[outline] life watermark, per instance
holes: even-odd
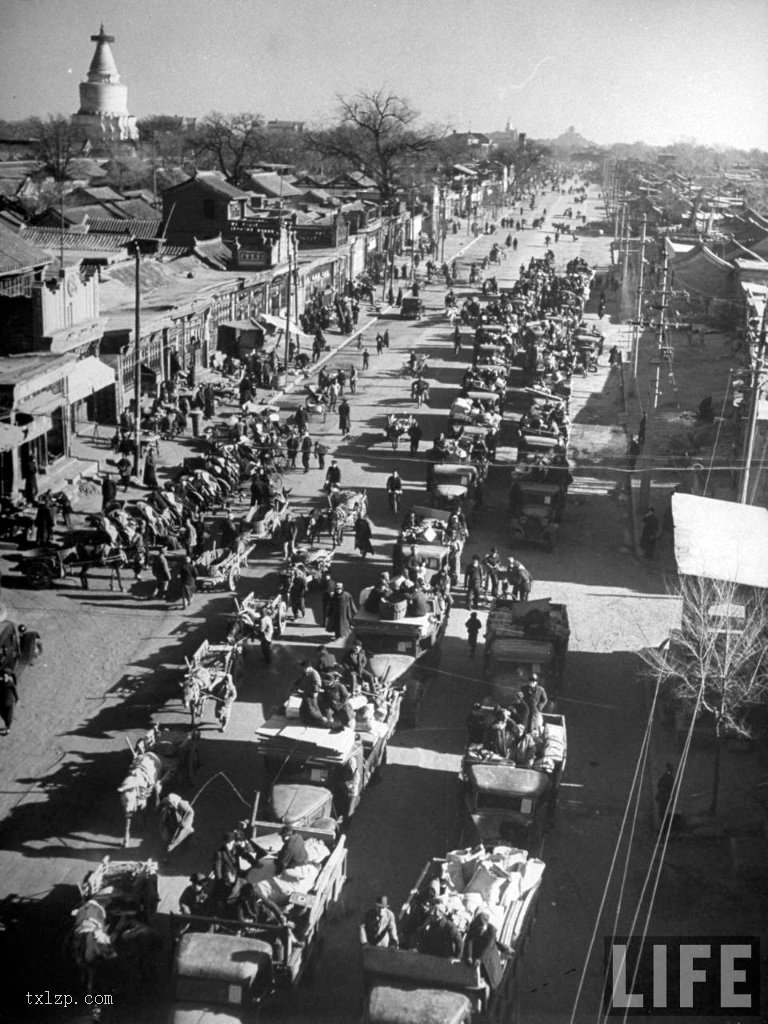
[[[608,1016],[685,1016],[742,1017],[759,1016],[761,1011],[760,984],[760,941],[754,937],[716,936],[675,938],[667,937],[632,937],[605,938],[606,975],[605,1006]]]
[[[44,1007],[57,1006],[67,1008],[79,1005],[79,1000],[69,993],[58,993],[48,990],[38,993],[29,992],[25,993],[27,1005]],[[109,994],[88,993],[81,997],[83,1005],[94,1007],[109,1006],[113,1005],[113,997]]]

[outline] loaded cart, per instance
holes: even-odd
[[[241,541],[236,551],[231,551],[214,547],[206,551],[196,559],[194,564],[197,571],[197,585],[201,590],[228,589],[234,593],[237,581],[240,577],[242,566],[247,563],[248,558],[255,545],[252,541],[245,542]]]

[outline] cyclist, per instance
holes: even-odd
[[[386,486],[391,510],[396,514],[398,513],[403,492],[402,481],[396,468],[389,477]]]

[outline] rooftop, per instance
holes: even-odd
[[[50,262],[51,256],[37,239],[26,237],[22,237],[22,233],[17,234],[4,225],[0,223],[0,273],[5,275],[19,273],[41,267]]]
[[[672,495],[675,556],[678,573],[729,582],[768,590],[768,546],[765,541],[768,531],[768,510],[760,507],[681,493]]]

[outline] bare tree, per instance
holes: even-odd
[[[322,155],[341,160],[351,168],[362,171],[375,181],[384,202],[391,200],[396,194],[401,175],[417,154],[425,154],[434,147],[442,133],[433,128],[417,126],[419,114],[411,108],[406,100],[381,88],[371,93],[363,92],[349,98],[339,97],[339,112],[335,123],[324,130],[310,133],[308,141]]]
[[[198,160],[207,161],[222,173],[231,184],[239,184],[244,171],[260,159],[263,147],[263,120],[258,114],[242,113],[230,116],[214,111],[202,119],[196,130],[194,147]]]
[[[83,154],[86,136],[82,129],[74,126],[69,118],[61,114],[49,115],[46,119],[32,118],[29,123],[34,138],[38,141],[40,159],[45,168],[58,183],[67,179],[73,163]]]
[[[682,603],[681,627],[670,634],[669,643],[642,653],[644,661],[677,708],[689,714],[696,713],[710,721],[714,743],[712,786],[709,813],[715,815],[718,802],[722,745],[729,736],[752,737],[754,725],[754,713],[758,705],[768,704],[768,597],[765,591],[750,589],[745,597],[744,589],[733,583],[691,576],[681,577],[677,593]]]

